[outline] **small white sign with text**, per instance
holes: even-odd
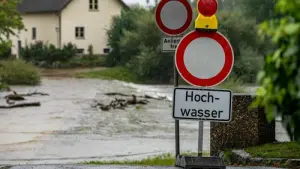
[[[161,43],[161,48],[162,52],[175,52],[179,43],[182,38],[182,36],[164,36],[163,38],[162,36]]]
[[[230,90],[212,89],[190,88],[175,88],[173,97],[173,118],[177,120],[194,120],[203,121],[224,122],[230,122],[232,117],[232,93]]]

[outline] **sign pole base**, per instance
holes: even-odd
[[[178,156],[176,160],[176,166],[179,167],[186,169],[194,169],[198,168],[205,169],[226,169],[226,166],[222,158],[218,157],[204,157],[186,156]]]

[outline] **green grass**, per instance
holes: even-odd
[[[239,93],[245,93],[246,91],[244,87],[244,83],[240,80],[236,78],[232,77],[229,76],[225,81],[215,87],[216,88],[224,89],[228,89],[232,91],[232,92]]]
[[[245,93],[246,91],[244,86],[246,85],[240,80],[232,76],[228,76],[228,78],[218,85],[212,88],[222,89],[226,89],[230,90],[235,93]],[[179,80],[179,84],[182,85],[188,85],[187,81],[186,83],[180,76]]]
[[[110,68],[107,68],[103,70],[87,72],[79,73],[75,74],[75,77],[80,78],[96,78],[110,80],[118,80],[135,83],[151,84],[151,82],[148,82],[140,79],[136,76],[129,70],[127,68],[121,67],[114,67]],[[233,77],[230,77],[227,79],[219,85],[214,88],[228,89],[236,93],[244,93],[245,91],[243,87],[243,82]],[[181,78],[179,78],[179,84],[187,85],[187,83]]]
[[[118,80],[128,82],[138,83],[142,82],[137,78],[139,77],[136,76],[127,69],[123,67],[114,67],[112,68],[108,68],[103,70],[87,72],[79,73],[75,74],[75,77],[80,78],[96,78],[108,80]]]
[[[255,157],[270,158],[293,158],[300,159],[300,145],[299,143],[291,142],[284,142],[286,143],[267,144],[260,146],[250,147],[245,149],[245,151],[252,155],[251,156]]]
[[[175,155],[171,154],[172,153],[169,153],[160,155],[157,156],[149,157],[145,159],[139,160],[132,160],[114,161],[93,161],[81,163],[84,164],[103,165],[136,165],[155,166],[174,166],[175,162]],[[187,153],[182,153],[182,155],[196,156],[197,154],[198,153],[189,152],[185,152]],[[203,153],[205,157],[206,156],[210,154],[207,153]]]

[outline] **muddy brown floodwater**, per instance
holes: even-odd
[[[87,161],[92,160],[112,160],[135,159],[145,158],[146,156],[170,152],[175,152],[174,120],[172,118],[172,111],[170,101],[164,101],[150,100],[150,104],[140,107],[130,107],[125,110],[115,110],[107,112],[91,108],[94,99],[108,101],[112,98],[102,94],[108,92],[119,92],[127,94],[134,94],[141,95],[143,94],[172,96],[172,86],[153,86],[137,85],[116,81],[85,79],[61,78],[48,78],[42,79],[42,85],[34,87],[16,86],[11,87],[18,92],[23,93],[36,90],[50,94],[50,96],[45,96],[27,97],[28,101],[41,101],[41,107],[32,107],[0,110],[0,164],[31,164],[70,163]],[[193,121],[180,121],[181,147],[181,151],[197,151],[198,123]],[[204,151],[209,151],[209,123],[205,123],[204,132]]]
[[[101,93],[108,92],[120,92],[130,94],[144,94],[145,92],[152,95],[159,94],[167,94],[170,98],[172,90],[172,86],[145,86],[137,87],[133,85],[117,81],[96,80],[88,79],[56,78],[44,78],[41,85],[35,87],[13,86],[12,88],[18,92],[23,93],[36,90],[50,94],[50,96],[27,97],[28,101],[41,101],[41,107],[32,107],[0,110],[0,164],[7,164],[65,163],[74,162],[80,162],[88,160],[103,160],[131,158],[142,158],[149,155],[158,154],[166,152],[174,152],[174,120],[172,120],[170,102],[166,101],[162,101],[150,100],[150,104],[140,107],[130,107],[125,110],[116,110],[105,112],[91,108],[94,99],[108,101],[112,97],[105,96]],[[186,121],[181,122],[182,151],[188,151],[197,150],[197,123]],[[206,143],[205,149],[208,150],[208,146],[209,132],[205,136]],[[206,130],[210,127],[206,125]]]

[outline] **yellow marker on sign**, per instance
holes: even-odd
[[[217,31],[218,27],[218,23],[216,15],[215,15],[217,11],[218,5],[217,0],[198,0],[197,5],[198,16],[195,21],[195,29],[197,30],[216,31]]]

